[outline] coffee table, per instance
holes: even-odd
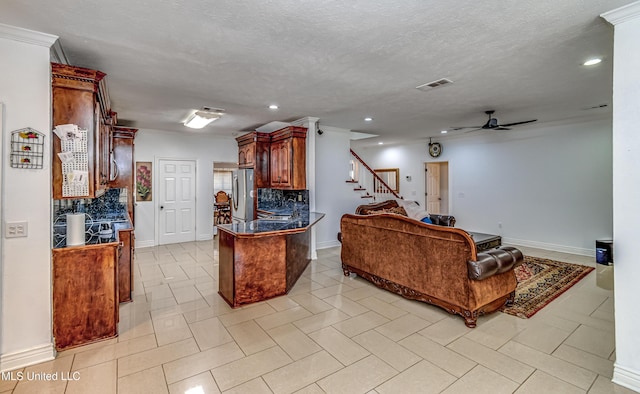
[[[501,236],[497,235],[483,233],[473,232],[467,232],[470,234],[476,245],[476,250],[478,253],[486,250],[495,248],[501,246]]]

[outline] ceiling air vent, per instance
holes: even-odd
[[[454,83],[450,79],[444,78],[437,80],[420,85],[416,87],[416,89],[424,91],[428,91],[437,88],[448,85]]]

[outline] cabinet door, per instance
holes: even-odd
[[[291,139],[287,139],[280,143],[279,151],[280,151],[278,160],[279,162],[279,169],[280,183],[281,187],[291,187],[291,173],[292,169],[291,162]]]
[[[279,187],[281,178],[280,171],[280,142],[273,142],[270,147],[270,182],[272,187]]]
[[[120,241],[118,261],[118,281],[119,299],[120,303],[132,301],[132,260],[133,256],[132,249],[132,230],[128,229],[129,230],[121,230],[118,235]]]
[[[239,159],[238,157],[239,168],[253,168],[255,159],[255,143],[250,143],[250,144],[239,146]]]

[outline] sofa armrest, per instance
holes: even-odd
[[[524,259],[522,252],[516,248],[508,246],[503,246],[477,255],[477,261],[467,261],[468,277],[473,280],[482,280],[497,274],[504,273],[523,263]]]

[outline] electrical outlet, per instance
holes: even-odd
[[[298,194],[298,200],[299,202],[303,201],[303,196],[302,194]]]
[[[28,235],[28,224],[25,220],[20,222],[7,222],[5,226],[5,238],[25,237],[29,236]]]
[[[502,226],[502,222],[498,222],[498,228],[500,228],[501,230]]]

